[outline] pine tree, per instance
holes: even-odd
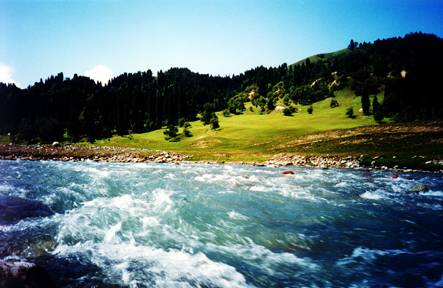
[[[367,94],[363,94],[361,97],[361,102],[362,108],[364,115],[369,115],[370,113],[370,100],[368,95]]]
[[[202,121],[204,125],[208,125],[213,117],[214,112],[213,112],[215,109],[214,105],[211,103],[208,103],[204,104],[202,113],[201,114],[201,121]]]
[[[375,121],[379,123],[383,120],[383,115],[381,107],[378,101],[377,96],[374,96],[373,103],[373,107],[372,105],[373,111],[373,116]]]
[[[218,129],[220,127],[217,115],[214,112],[213,115],[210,120],[211,129],[214,130]]]
[[[173,141],[177,136],[178,130],[177,126],[173,125],[168,125],[167,129],[163,132],[165,136],[165,139],[169,141]]]
[[[193,136],[191,130],[190,132],[191,124],[188,122],[184,122],[183,128],[184,126],[183,133],[185,137],[191,137]]]
[[[358,43],[356,42],[352,39],[351,38],[349,45],[348,44],[348,49],[352,51],[357,47]]]

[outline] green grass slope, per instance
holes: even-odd
[[[339,55],[348,53],[350,50],[346,48],[340,50],[328,53],[322,53],[311,56],[296,62],[297,63],[291,64],[294,65],[300,65],[306,62],[307,59],[309,59],[311,63],[315,63],[321,61],[322,61],[335,57]]]
[[[250,103],[248,103],[247,108],[244,114],[225,117],[220,113],[218,115],[221,128],[215,131],[208,126],[203,126],[200,121],[191,122],[193,138],[181,136],[180,142],[169,142],[164,139],[163,129],[141,134],[133,134],[126,136],[115,136],[109,139],[96,141],[95,145],[104,145],[174,151],[184,153],[191,154],[193,160],[205,159],[210,160],[243,161],[241,160],[256,161],[265,160],[277,152],[283,146],[299,136],[325,131],[340,129],[348,129],[376,124],[372,116],[364,116],[358,112],[361,106],[359,97],[355,96],[350,90],[345,89],[337,92],[336,98],[341,106],[334,108],[330,108],[331,97],[312,105],[314,110],[313,114],[307,114],[307,106],[297,105],[298,112],[291,116],[285,116],[280,112],[275,111],[268,114],[260,114],[254,107],[254,111],[249,111]],[[346,109],[352,106],[357,117],[351,120],[345,116]]]

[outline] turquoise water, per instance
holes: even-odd
[[[283,168],[271,168],[242,165],[158,164],[131,164],[41,161],[0,161],[0,199],[27,199],[49,208],[53,212],[49,214],[41,207],[33,214],[8,216],[0,225],[0,257],[14,255],[41,264],[61,287],[103,287],[115,285],[125,287],[421,287],[443,287],[443,175],[427,173],[402,173],[396,179],[393,172],[330,169],[292,168],[294,175],[282,175]],[[417,184],[425,184],[430,190],[420,195],[411,192]]]

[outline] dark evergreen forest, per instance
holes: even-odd
[[[0,83],[0,134],[10,133],[14,141],[28,143],[60,140],[77,141],[85,137],[91,141],[116,134],[121,135],[150,131],[164,126],[197,119],[199,114],[223,110],[241,114],[243,102],[250,100],[264,111],[272,111],[278,99],[283,99],[285,103],[290,102],[308,105],[328,97],[333,97],[336,90],[349,87],[362,99],[363,109],[368,113],[366,106],[368,96],[384,91],[384,101],[380,101],[376,117],[391,117],[398,121],[433,120],[443,119],[443,97],[442,93],[443,73],[443,39],[431,34],[412,33],[403,37],[377,40],[372,43],[358,43],[351,40],[347,49],[331,54],[317,55],[315,61],[308,59],[292,65],[283,64],[277,67],[258,67],[237,75],[224,77],[195,73],[185,68],[172,68],[166,71],[160,71],[155,77],[151,71],[123,74],[114,78],[104,86],[86,77],[75,75],[68,79],[61,73],[21,90],[14,85]]]

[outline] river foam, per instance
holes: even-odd
[[[138,246],[126,243],[116,244],[96,244],[88,241],[71,246],[60,245],[53,253],[59,257],[68,257],[72,255],[87,254],[91,258],[91,262],[103,269],[112,282],[116,282],[121,285],[129,285],[136,288],[139,284],[147,284],[160,287],[185,287],[204,286],[227,287],[249,287],[242,273],[237,272],[235,268],[228,265],[210,260],[207,256],[202,253],[191,254],[183,251],[171,249],[167,250],[160,249],[147,246]],[[138,270],[137,275],[129,269],[129,263],[142,267],[142,276]]]

